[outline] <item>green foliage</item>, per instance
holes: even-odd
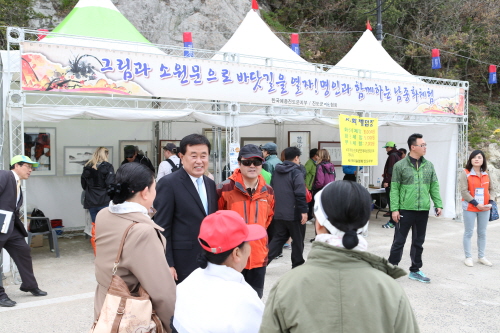
[[[267,12],[263,10],[259,11],[261,12],[263,19],[272,29],[278,32],[283,32],[288,31],[293,32],[293,31],[281,24],[278,18],[276,13],[271,12]]]
[[[0,0],[0,26],[7,26],[27,27],[30,19],[36,16],[35,12],[31,9],[32,1],[30,0]],[[6,32],[6,28],[0,27],[0,49],[7,49]]]
[[[497,103],[490,103],[487,107],[483,105],[469,105],[469,129],[468,136],[469,146],[476,147],[485,142],[493,142],[500,143],[500,121],[500,117],[492,116],[490,114],[497,112],[500,114],[500,105]]]
[[[58,11],[60,15],[64,15],[70,12],[78,2],[78,0],[61,0],[61,3],[59,7],[58,5]]]
[[[491,117],[498,118],[500,119],[500,103],[488,103],[487,105],[488,113]]]

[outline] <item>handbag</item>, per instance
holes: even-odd
[[[29,231],[32,233],[38,233],[45,232],[49,231],[48,221],[47,220],[37,219],[31,219],[30,222],[29,227]],[[31,217],[45,217],[44,213],[40,210],[36,208],[34,208],[31,214]]]
[[[128,332],[155,333],[167,333],[161,321],[155,312],[149,295],[146,290],[139,285],[138,292],[132,294],[123,279],[116,274],[122,252],[125,239],[129,230],[135,225],[134,221],[125,231],[121,240],[117,256],[112,270],[113,274],[100,314],[94,323],[89,333],[124,333]]]
[[[305,191],[306,189],[306,202],[309,203],[313,200],[313,197],[311,192],[306,186]]]
[[[491,204],[492,205],[490,211],[490,216],[489,221],[494,221],[499,219],[500,218],[499,216],[498,207],[496,201],[492,200],[489,200],[489,204]]]

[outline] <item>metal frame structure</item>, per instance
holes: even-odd
[[[368,110],[327,109],[239,103],[227,101],[185,100],[115,96],[111,95],[94,96],[81,94],[68,94],[21,91],[19,77],[13,77],[12,82],[2,82],[13,87],[8,94],[8,119],[10,156],[24,153],[24,130],[23,107],[36,106],[96,107],[113,109],[146,110],[190,110],[208,114],[229,116],[226,125],[226,152],[229,152],[229,142],[239,142],[239,128],[234,124],[238,115],[253,114],[261,114],[269,118],[269,122],[275,124],[275,131],[279,146],[283,146],[284,122],[273,120],[273,117],[285,116],[290,117],[309,115],[319,118],[337,118],[341,114],[354,114],[367,117],[374,117],[382,121],[391,121],[415,123],[443,123],[456,124],[459,129],[457,170],[460,170],[466,160],[468,123],[468,82],[427,77],[413,76],[414,82],[456,87],[465,89],[465,106],[464,115],[445,115],[402,113],[376,112]],[[243,64],[250,59],[254,65],[256,60],[267,66],[273,66],[274,62],[294,64],[304,66],[304,63],[296,63],[279,59],[264,58],[233,53],[222,53],[214,51],[194,49],[194,57],[204,59],[211,58],[215,55],[220,55],[222,60]],[[10,27],[7,31],[8,50],[20,49],[22,54],[22,42],[36,39],[37,31]],[[171,138],[173,121],[161,121],[153,124],[155,136],[167,139]],[[176,57],[183,57],[184,47],[153,45],[168,55]],[[370,77],[378,72],[334,67],[344,71],[350,71],[353,77]],[[216,181],[221,179],[222,155],[214,153],[213,160],[216,166]],[[334,66],[322,64],[307,63],[311,71],[323,73]],[[218,127],[214,139],[215,151],[222,151],[222,128]],[[7,65],[6,71],[12,72],[12,68],[20,68],[20,57]],[[393,79],[408,82],[408,77],[395,74],[379,72],[386,76],[391,75]],[[75,46],[82,39],[90,39],[79,36],[68,36],[75,39]],[[457,207],[461,206],[458,188],[455,195]],[[109,44],[118,43],[122,44],[128,42],[108,40]],[[4,147],[0,138],[0,153]],[[462,214],[457,208],[457,217]]]

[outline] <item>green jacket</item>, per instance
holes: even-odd
[[[306,174],[306,178],[305,183],[306,181],[306,187],[310,190],[312,190],[312,186],[315,178],[317,168],[316,167],[316,163],[313,159],[309,159],[305,164]]]
[[[272,177],[272,175],[270,173],[263,169],[261,169],[261,174],[264,178],[266,182],[267,185],[270,185]]]
[[[406,275],[404,270],[388,263],[386,259],[364,252],[334,247],[322,242],[315,241],[305,264],[295,268],[281,277],[273,287],[266,302],[260,333],[295,332],[334,333],[338,332],[359,333],[373,332],[394,333],[407,333],[420,332],[410,304],[403,289],[394,279]]]
[[[273,174],[275,167],[278,164],[283,162],[276,156],[278,155],[270,155],[265,158],[265,162],[263,165],[263,169],[272,174]]]
[[[430,210],[430,201],[431,197],[436,208],[443,208],[442,201],[440,196],[438,180],[432,163],[422,157],[418,171],[412,164],[408,155],[403,159],[394,164],[392,176],[390,195],[390,203],[391,211],[405,210],[424,211]]]

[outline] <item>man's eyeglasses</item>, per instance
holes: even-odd
[[[421,148],[427,147],[427,144],[422,144],[420,145],[415,145],[413,146],[423,147]]]
[[[252,165],[253,164],[255,166],[261,166],[263,162],[262,160],[258,159],[253,159],[249,160],[242,160],[239,162],[243,165],[248,167]]]
[[[25,166],[29,169],[32,170],[33,168],[33,166],[31,164],[25,163],[22,165]]]

